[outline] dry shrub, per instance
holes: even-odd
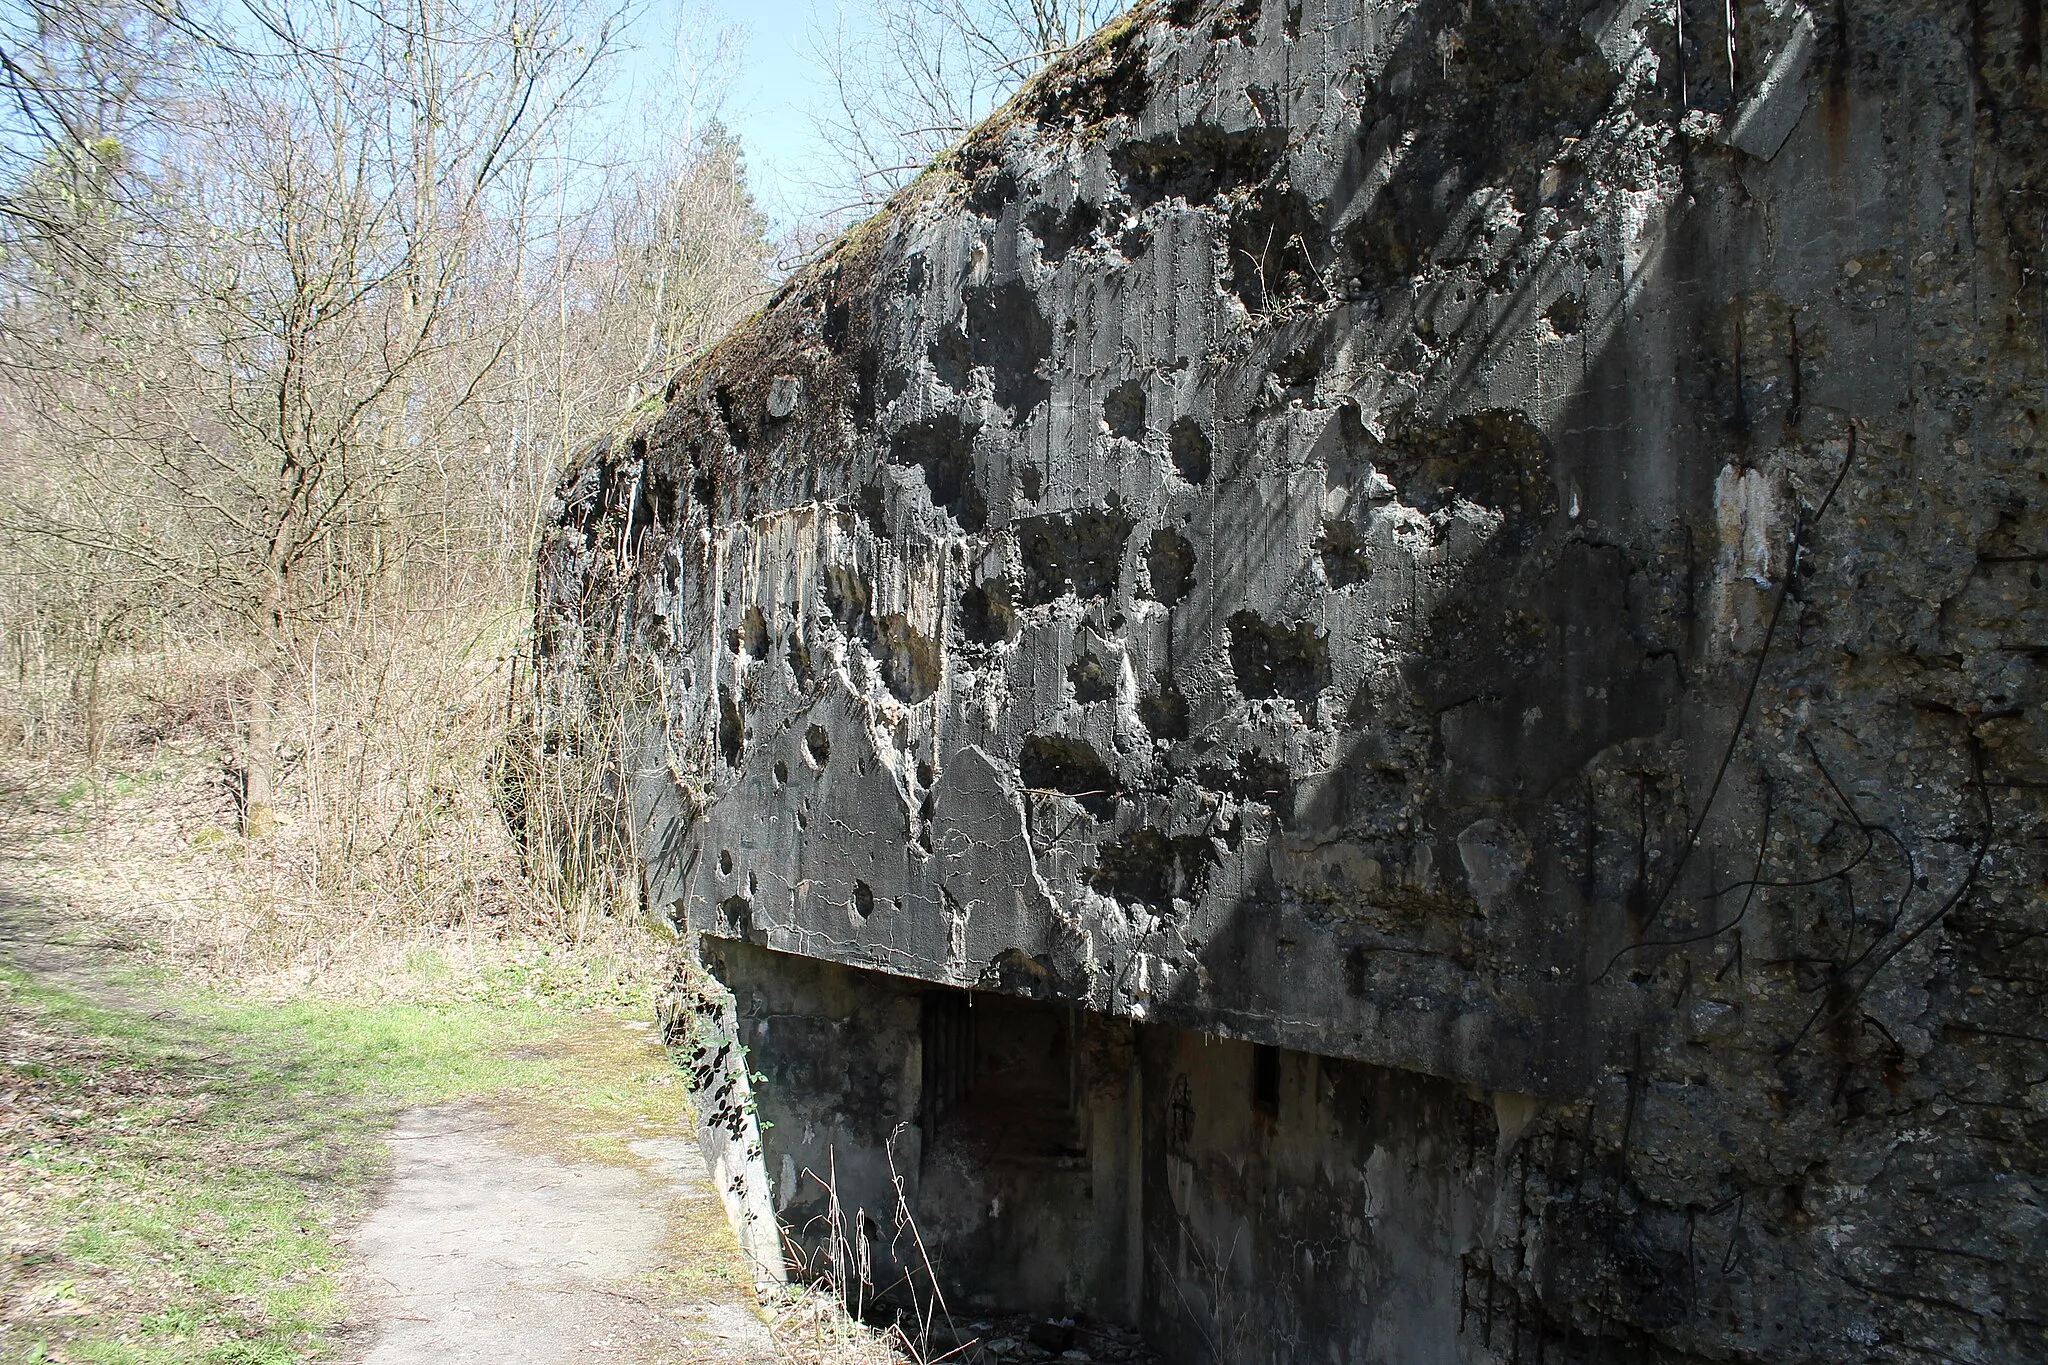
[[[280,762],[290,834],[279,842],[279,867],[302,886],[301,898],[330,915],[410,926],[451,926],[476,918],[512,920],[519,928],[552,918],[554,909],[527,895],[486,777],[493,757],[506,740],[510,665],[520,639],[518,609],[486,593],[414,592],[380,611],[361,613],[315,633],[295,654],[279,714]]]
[[[780,1357],[790,1365],[902,1365],[906,1358],[896,1333],[879,1331],[848,1316],[837,1294],[823,1287],[792,1287],[768,1305],[773,1337]]]
[[[17,668],[0,681],[0,753],[17,791],[44,806],[45,826],[80,840],[65,893],[122,918],[178,963],[248,990],[440,995],[510,993],[644,1006],[663,975],[666,944],[640,921],[638,869],[617,798],[615,735],[598,726],[541,741],[525,694],[529,609],[510,571],[411,579],[295,638],[275,699],[277,826],[263,839],[238,834],[235,750],[255,670],[242,646],[219,633],[171,631],[98,660],[105,738],[96,763],[87,753],[83,694],[72,667]]]

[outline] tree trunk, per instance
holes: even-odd
[[[251,686],[244,734],[242,832],[247,839],[265,839],[274,829],[276,821],[273,786],[274,750],[275,674],[276,660],[275,651],[266,647]]]
[[[101,668],[106,648],[107,632],[103,628],[95,637],[89,664],[84,714],[87,764],[89,772],[97,773],[102,758],[104,725],[102,709]]]
[[[267,838],[276,825],[274,786],[276,692],[285,657],[284,615],[285,583],[275,565],[284,558],[278,550],[284,539],[281,533],[272,540],[272,564],[259,617],[259,639],[255,675],[250,688],[248,714],[244,731],[242,832],[247,839]]]

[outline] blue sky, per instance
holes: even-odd
[[[711,29],[732,28],[738,36],[737,56],[708,74],[719,101],[718,117],[742,139],[754,194],[782,229],[823,207],[812,184],[823,153],[814,130],[814,116],[827,106],[827,76],[815,57],[822,36],[834,32],[840,20],[836,0],[652,0],[657,7],[686,3],[684,22]],[[650,15],[652,31],[659,32],[667,16]]]
[[[725,20],[743,30],[742,55],[731,74],[723,116],[744,141],[755,191],[778,218],[810,207],[806,169],[819,155],[812,120],[826,94],[825,76],[813,58],[815,25],[833,21],[818,12],[817,0],[713,0]],[[792,201],[781,205],[775,200],[786,197]]]

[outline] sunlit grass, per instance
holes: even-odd
[[[612,1022],[541,1000],[365,1005],[311,999],[265,1004],[202,994],[110,1006],[6,972],[0,975],[0,1016],[7,1038],[0,1092],[17,1092],[26,1122],[5,1135],[0,1185],[15,1223],[0,1289],[0,1360],[288,1362],[330,1356],[344,1312],[340,1234],[362,1210],[388,1160],[381,1137],[398,1111],[417,1105],[479,1101],[519,1110],[528,1128],[597,1158],[617,1158],[634,1132],[677,1131],[686,1113],[680,1076],[651,1044]]]

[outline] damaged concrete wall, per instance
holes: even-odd
[[[1510,1148],[1488,1098],[1442,1079],[1248,1043],[1002,993],[924,990],[915,981],[713,939],[706,958],[733,995],[731,1036],[745,1045],[763,1135],[764,1167],[799,1270],[841,1261],[869,1298],[912,1284],[929,1299],[927,1255],[957,1317],[1004,1311],[1144,1324],[1165,1361],[1273,1359],[1267,1343],[1292,1339],[1307,1359],[1454,1361],[1459,1343],[1512,1347],[1515,1314],[1507,1292],[1490,1298],[1481,1267],[1495,1239]],[[1510,1135],[1531,1111],[1520,1097],[1505,1097]],[[1639,1354],[1649,1343],[1623,1333],[1610,1346]],[[719,1070],[714,1049],[703,1057],[707,1080]]]
[[[1056,67],[671,385],[662,411],[570,472],[541,560],[540,648],[563,725],[594,699],[641,717],[630,776],[651,903],[698,935],[929,986],[1034,998],[1122,1027],[1191,1033],[1405,1075],[1430,1112],[1497,1115],[1476,1185],[1453,1200],[1453,1144],[1312,1104],[1318,1153],[1184,1221],[1267,1199],[1274,1275],[1314,1235],[1359,1245],[1319,1293],[1490,1307],[1378,1330],[1268,1320],[1253,1355],[1225,1349],[1219,1309],[1176,1309],[1200,1276],[1164,1254],[1163,1174],[1139,1181],[1140,1262],[1113,1290],[1193,1358],[1344,1359],[1597,1357],[1617,1345],[1674,1359],[2034,1358],[2048,1350],[2041,1179],[2048,1120],[2048,911],[2043,905],[2045,463],[2041,457],[2048,151],[2038,2],[1570,0],[1189,0],[1144,8]],[[1395,1151],[1472,1243],[1404,1259],[1359,1203],[1358,1170]],[[921,1124],[925,1034],[904,1015],[872,1037],[901,1047],[856,1100]],[[876,1124],[834,1148],[885,1211]],[[779,1123],[755,1166],[781,1202],[802,1170]],[[1136,1150],[1157,1147],[1177,1077],[1144,1082]],[[837,1110],[844,1077],[788,1073],[783,1103]],[[793,1015],[852,1018],[809,994]]]
[[[905,979],[713,939],[705,956],[733,997],[731,1035],[746,1048],[755,1111],[766,1122],[762,1166],[798,1274],[829,1267],[869,1298],[930,1293],[929,1255],[948,1303],[959,1313],[1018,1312],[1136,1322],[1143,1316],[1139,1062],[1129,1021],[1021,997],[928,991]],[[713,1089],[724,1068],[714,1052],[699,1060]]]

